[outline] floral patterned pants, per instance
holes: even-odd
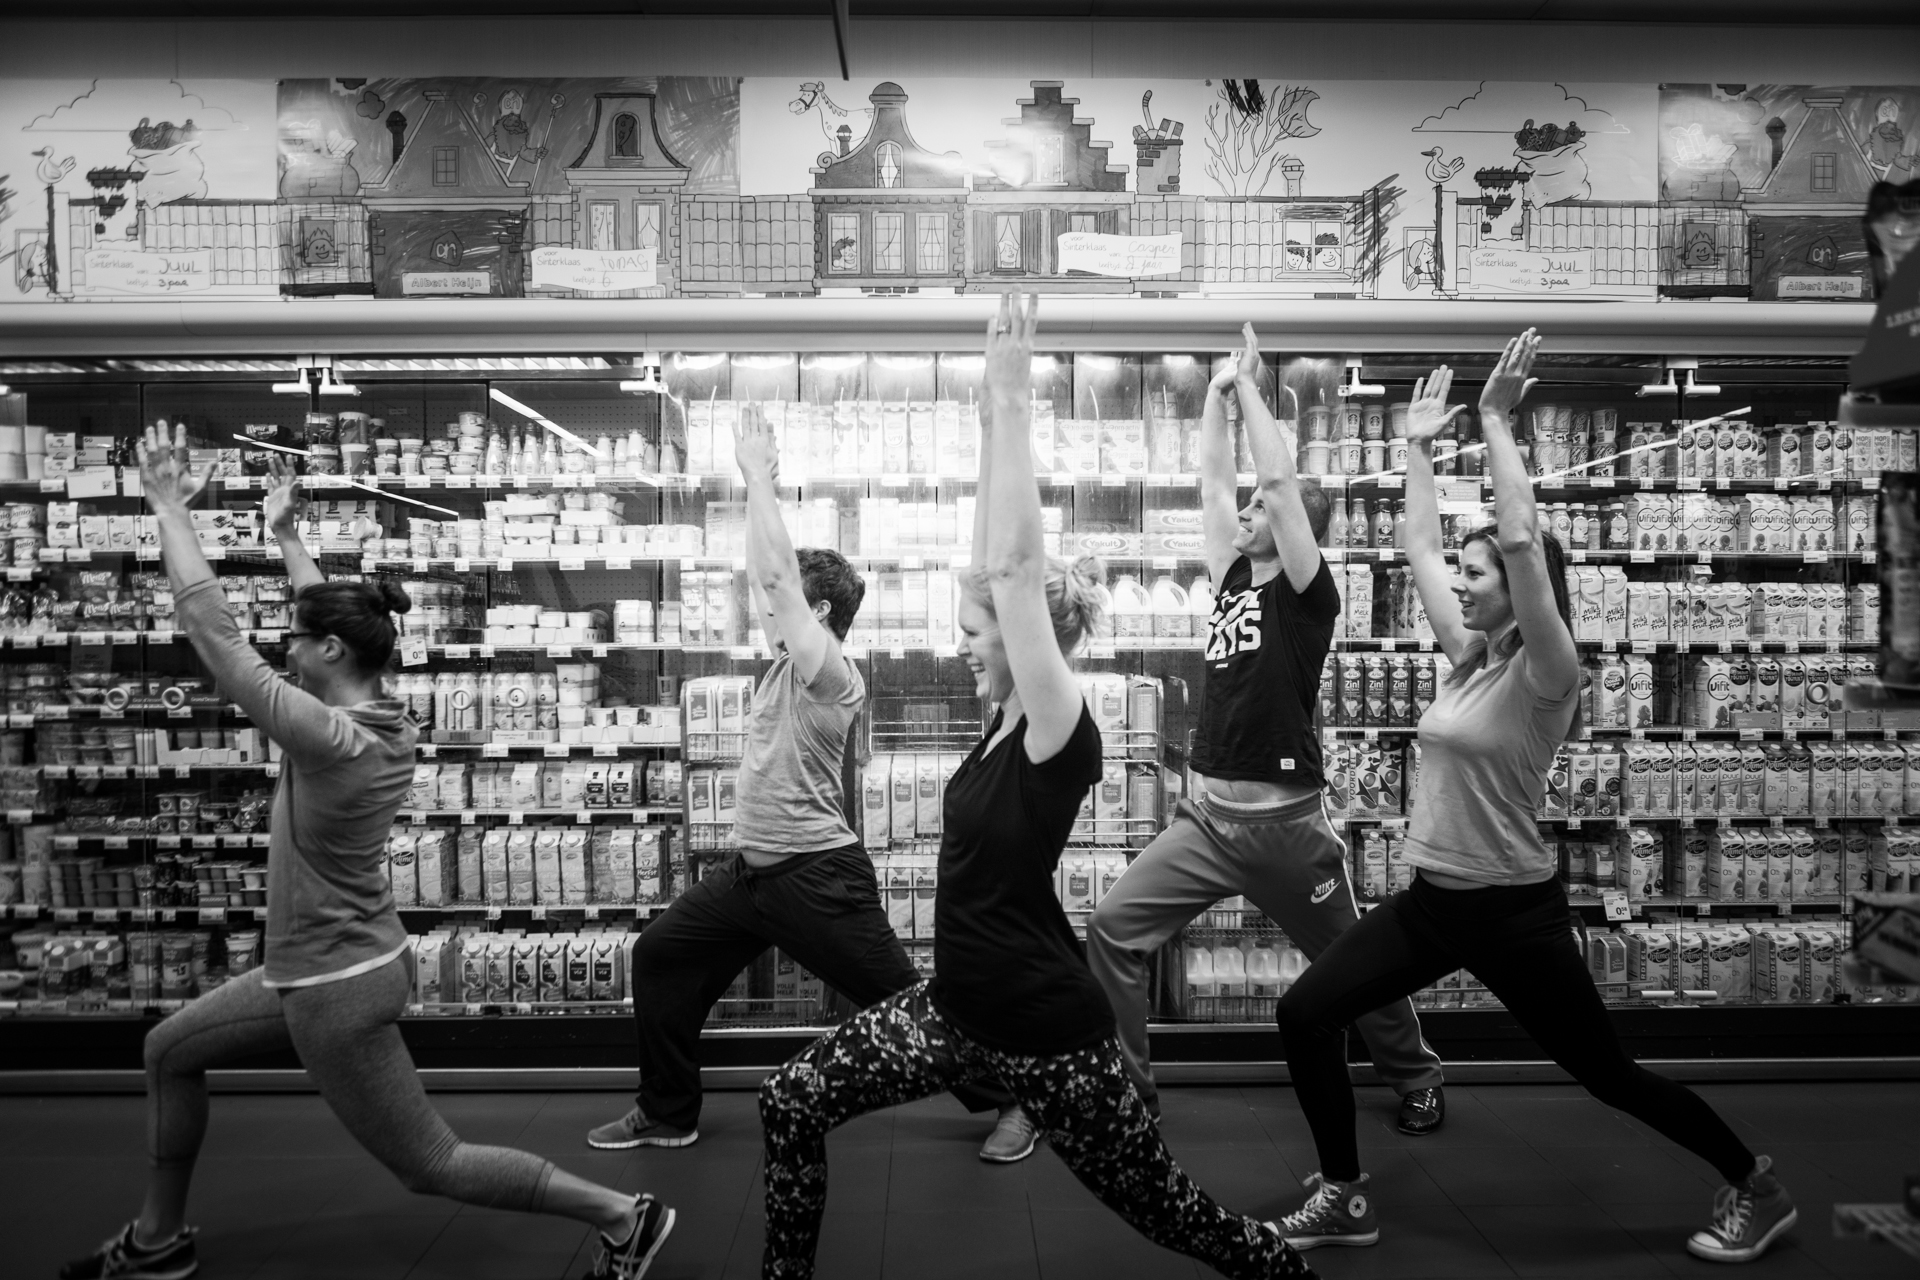
[[[804,1280],[811,1275],[827,1189],[826,1134],[857,1115],[931,1096],[966,1082],[994,1076],[1010,1090],[1074,1175],[1106,1205],[1155,1243],[1187,1254],[1234,1278],[1309,1277],[1314,1274],[1273,1228],[1222,1208],[1176,1166],[1124,1069],[1116,1041],[1058,1056],[1027,1056],[985,1048],[953,1027],[934,1007],[925,982],[864,1010],[790,1061],[764,1084],[759,1098],[766,1143],[766,1239],[762,1271],[766,1280]]]

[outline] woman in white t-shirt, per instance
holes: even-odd
[[[1423,606],[1453,669],[1419,724],[1421,764],[1406,846],[1415,881],[1337,939],[1280,1001],[1278,1016],[1294,1084],[1322,1160],[1314,1194],[1282,1227],[1294,1247],[1373,1244],[1379,1238],[1370,1192],[1359,1165],[1342,1030],[1357,1017],[1463,968],[1477,976],[1545,1051],[1600,1101],[1627,1112],[1711,1163],[1725,1179],[1711,1224],[1688,1239],[1688,1250],[1707,1259],[1741,1262],[1755,1259],[1796,1220],[1794,1208],[1763,1157],[1757,1159],[1714,1111],[1691,1090],[1640,1067],[1623,1051],[1574,938],[1574,921],[1537,823],[1548,770],[1560,742],[1578,727],[1579,661],[1571,634],[1563,554],[1555,537],[1541,531],[1531,481],[1512,435],[1511,414],[1535,381],[1528,376],[1540,340],[1531,329],[1508,344],[1480,396],[1481,424],[1495,495],[1496,523],[1464,540],[1457,579],[1445,564],[1433,470],[1433,442],[1464,407],[1445,403],[1452,375],[1444,366],[1416,385],[1408,419],[1407,550]]]

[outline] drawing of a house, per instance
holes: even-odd
[[[396,136],[397,154],[380,180],[362,185],[375,294],[382,297],[453,295],[523,296],[530,209],[530,183],[507,178],[482,129],[445,90],[426,90],[427,107]]]
[[[1843,115],[1844,97],[1834,94],[1802,98],[1806,113],[1781,136],[1770,129],[1775,142],[1775,160],[1764,180],[1740,192],[1747,216],[1752,297],[1763,300],[1873,297],[1866,246],[1859,221],[1870,189],[1877,180],[1865,146]]]
[[[1011,282],[1045,280],[1050,291],[1130,292],[1133,281],[1059,270],[1058,237],[1071,232],[1131,234],[1132,197],[1127,191],[1127,167],[1108,164],[1111,144],[1091,140],[1092,120],[1075,116],[1078,99],[1062,97],[1062,81],[1032,81],[1033,97],[1017,100],[1020,116],[1006,119],[1007,137],[987,142],[990,174],[975,175],[967,202],[970,247],[967,277],[972,288],[989,288]]]
[[[1441,220],[1451,237],[1443,246],[1449,268],[1443,296],[1474,299],[1512,298],[1516,294],[1495,282],[1499,277],[1475,271],[1475,250],[1569,255],[1567,260],[1589,262],[1585,286],[1569,291],[1571,297],[1652,299],[1661,274],[1662,207],[1651,201],[1567,200],[1536,206],[1525,198],[1531,174],[1515,168],[1481,169],[1473,175],[1480,194],[1462,197],[1450,190],[1441,191]]]
[[[586,146],[563,172],[571,190],[569,247],[603,250],[647,250],[656,255],[659,284],[655,288],[592,296],[663,297],[678,294],[680,199],[690,170],[670,152],[659,131],[654,93],[601,93],[594,96],[592,125]],[[538,243],[555,243],[537,234]]]
[[[962,162],[957,155],[931,152],[914,141],[905,119],[906,92],[896,83],[883,82],[868,96],[875,108],[871,129],[856,146],[846,134],[841,139],[842,154],[821,156],[827,163],[811,170],[816,179],[808,194],[814,206],[814,287],[824,293],[958,290],[965,285],[965,217],[968,193]]]

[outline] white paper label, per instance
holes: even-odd
[[[1175,274],[1181,270],[1181,236],[1177,234],[1154,236],[1126,236],[1088,232],[1069,232],[1058,237],[1059,269],[1063,272],[1076,270],[1102,276],[1129,277]]]
[[[1468,275],[1472,288],[1534,294],[1554,294],[1581,291],[1591,288],[1592,250],[1540,253],[1483,246],[1471,251]]]
[[[534,250],[530,256],[533,286],[563,288],[587,292],[608,292],[653,287],[657,282],[656,252],[651,249],[614,251],[544,246]]]
[[[85,251],[82,264],[85,290],[150,295],[166,295],[207,290],[211,285],[214,252],[210,249],[153,253],[124,249],[108,248]]]

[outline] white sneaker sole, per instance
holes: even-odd
[[[1031,1156],[1037,1148],[1037,1136],[1028,1141],[1024,1149],[1012,1154],[991,1154],[983,1148],[978,1155],[983,1162],[1005,1164],[1017,1163]]]
[[[1687,1244],[1688,1251],[1698,1257],[1712,1261],[1730,1263],[1743,1263],[1752,1261],[1761,1256],[1780,1235],[1797,1223],[1797,1208],[1791,1210],[1754,1244],[1743,1249],[1723,1249],[1700,1245],[1690,1238]]]
[[[1297,1251],[1305,1251],[1324,1246],[1364,1247],[1378,1244],[1380,1236],[1379,1230],[1362,1233],[1337,1233],[1307,1236],[1283,1236],[1288,1244]]]
[[[678,1138],[636,1136],[625,1140],[615,1141],[606,1141],[588,1137],[589,1146],[600,1150],[624,1150],[644,1146],[652,1146],[668,1148],[679,1148],[693,1145],[699,1137],[697,1130]]]

